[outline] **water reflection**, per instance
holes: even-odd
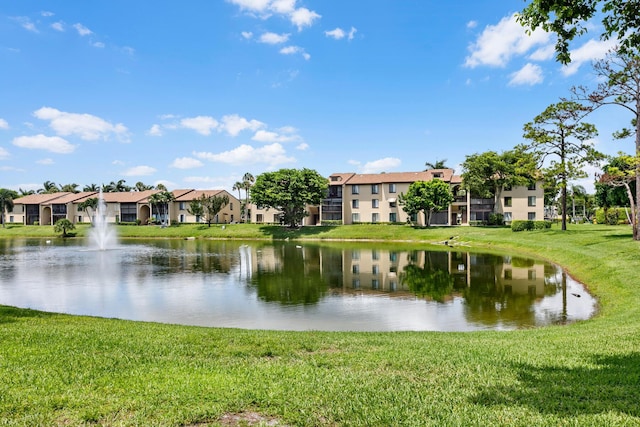
[[[118,250],[92,251],[75,241],[0,240],[0,303],[42,310],[194,325],[268,329],[315,330],[438,330],[515,329],[570,322],[591,317],[596,303],[582,286],[569,278],[556,266],[539,261],[508,256],[457,251],[410,250],[404,251],[369,245],[305,244],[225,241],[139,240],[123,242]]]

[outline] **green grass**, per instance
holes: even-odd
[[[329,228],[313,226],[298,232],[255,225],[233,225],[224,228],[189,226],[161,229],[150,227],[119,227],[120,236],[160,236],[213,238],[261,238],[374,239],[422,242],[439,242],[453,235],[476,250],[513,250],[550,259],[566,267],[573,276],[585,283],[601,303],[596,318],[570,325],[509,332],[441,333],[431,332],[370,333],[282,332],[189,327],[61,315],[0,306],[0,425],[195,425],[220,425],[230,414],[241,420],[238,425],[250,425],[250,418],[285,425],[390,425],[618,426],[640,425],[640,243],[632,241],[629,227],[571,226],[568,231],[553,230],[515,233],[503,228],[452,228],[414,229],[409,227],[369,225]],[[50,237],[27,227],[0,229],[0,236]],[[80,227],[78,238],[88,231]]]

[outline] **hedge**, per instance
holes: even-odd
[[[513,232],[524,231],[550,229],[552,224],[551,221],[543,221],[521,220],[514,220],[511,224],[511,228]]]

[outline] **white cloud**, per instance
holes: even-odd
[[[224,130],[230,135],[235,137],[241,132],[248,129],[254,131],[260,128],[265,126],[265,124],[259,121],[255,120],[248,120],[236,114],[226,115],[222,117],[222,123],[219,128],[220,131]]]
[[[189,157],[183,157],[181,158],[177,158],[171,163],[170,167],[180,169],[191,169],[201,167],[204,165],[200,160]]]
[[[304,27],[311,26],[315,20],[321,18],[321,16],[315,12],[303,7],[295,10],[290,15],[290,19],[293,24],[297,26],[300,32]]]
[[[528,63],[517,71],[511,74],[510,75],[509,86],[526,85],[530,85],[530,86],[544,82],[543,81],[543,75],[541,67],[534,64]]]
[[[148,176],[154,174],[157,170],[154,168],[149,166],[141,165],[142,166],[137,166],[129,169],[123,172],[124,177],[125,176]]]
[[[51,165],[55,163],[52,158],[46,158],[35,161],[37,164],[46,165]]]
[[[333,38],[337,40],[344,38],[346,35],[345,31],[340,28],[335,28],[334,30],[326,31],[324,32],[327,37],[329,37]]]
[[[182,127],[194,130],[199,133],[206,136],[211,134],[212,130],[217,128],[219,124],[218,121],[211,117],[207,116],[196,116],[198,117],[188,118],[182,119],[180,123]]]
[[[72,26],[74,27],[80,36],[85,36],[93,34],[93,32],[89,29],[83,25],[79,23],[77,23]]]
[[[125,46],[121,48],[121,51],[126,54],[132,56],[135,54],[135,49],[131,47],[127,46]]]
[[[386,158],[380,159],[373,161],[368,162],[363,165],[362,166],[360,162],[351,160],[349,163],[359,167],[359,171],[366,174],[379,173],[391,170],[400,166],[401,160],[397,158],[388,157]]]
[[[65,136],[72,135],[76,135],[85,140],[107,140],[111,134],[115,135],[121,142],[129,142],[129,137],[128,130],[122,123],[114,124],[110,123],[94,115],[63,112],[54,108],[48,107],[43,107],[33,113],[33,115],[42,120],[46,120],[50,121],[49,126],[59,135]]]
[[[546,46],[550,41],[551,35],[538,27],[531,35],[527,34],[525,28],[518,23],[515,14],[504,18],[496,25],[490,25],[486,27],[475,42],[469,46],[470,54],[466,59],[465,64],[466,67],[474,68],[480,65],[497,66],[502,67],[506,65],[513,56],[522,55],[537,46]]]
[[[14,145],[22,148],[44,150],[56,153],[65,154],[72,153],[76,147],[64,139],[56,136],[51,137],[41,134],[33,136],[23,136],[14,138],[12,142]]]
[[[227,0],[230,2],[239,6],[243,10],[247,10],[251,12],[259,12],[261,13],[266,11],[268,7],[272,0]]]
[[[473,29],[477,27],[478,23],[477,21],[472,20],[467,23],[466,26],[469,29]]]
[[[354,36],[355,38],[355,32],[356,34],[357,30],[355,27],[351,27],[351,28],[348,34],[348,40],[353,40]]]
[[[587,63],[604,58],[608,52],[616,46],[616,40],[606,40],[600,41],[592,39],[580,47],[570,52],[571,56],[571,63],[561,68],[563,75],[568,76],[575,74],[583,63]]]
[[[66,31],[65,30],[64,23],[61,21],[51,24],[51,28],[52,28],[57,31],[62,32]]]
[[[98,48],[104,48],[105,46],[106,45],[102,42],[95,42],[91,43],[92,46]]]
[[[10,155],[10,154],[5,148],[1,147],[0,148],[0,159],[4,159],[9,157]]]
[[[270,9],[279,14],[289,14],[295,11],[296,0],[272,0],[270,5]]]
[[[39,32],[34,23],[27,17],[14,17],[10,19],[12,19],[19,23],[22,27],[28,31],[32,32],[37,33]]]
[[[147,132],[148,135],[153,136],[162,136],[163,134],[162,130],[160,125],[156,124],[154,124]]]
[[[260,43],[273,44],[279,44],[287,42],[289,38],[290,34],[284,33],[286,34],[279,34],[271,32],[268,32],[261,35],[259,39]]]
[[[298,46],[288,46],[283,48],[279,51],[279,53],[287,55],[300,54],[307,60],[311,59],[310,58],[310,54],[306,53],[304,49]]]
[[[264,163],[272,167],[285,163],[290,163],[295,162],[295,158],[286,156],[286,152],[283,146],[278,143],[272,144],[257,148],[244,144],[234,149],[222,153],[194,152],[195,156],[209,161],[243,166],[251,164]]]
[[[41,16],[48,17],[54,16],[55,14],[53,12],[47,11],[41,11]]]
[[[250,32],[245,31],[241,32],[242,37],[246,39],[251,39],[253,37],[253,33],[251,32]]]
[[[549,60],[553,58],[555,54],[555,45],[551,43],[541,47],[533,52],[528,58],[535,61],[545,61]]]
[[[9,129],[9,125],[7,121],[1,118],[0,119],[0,129],[5,130]]]
[[[304,151],[308,149],[309,149],[309,144],[305,143],[302,143],[297,146],[296,147],[297,150]]]
[[[258,130],[252,138],[252,140],[260,142],[271,142],[269,143],[278,142],[285,142],[297,141],[301,139],[298,135],[292,134],[280,134],[275,132],[263,130]]]

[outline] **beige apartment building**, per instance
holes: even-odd
[[[197,217],[189,213],[189,204],[203,195],[212,196],[228,195],[229,203],[214,218],[213,223],[230,223],[240,220],[240,201],[225,190],[202,190],[184,189],[171,191],[176,201],[170,202],[164,211],[158,212],[157,206],[152,206],[148,198],[159,191],[149,190],[137,192],[111,192],[103,193],[103,199],[105,203],[105,220],[109,223],[134,223],[138,221],[142,224],[146,224],[149,218],[155,218],[166,223],[172,221],[183,223],[193,223],[204,222],[204,218]],[[99,196],[99,192],[83,192],[79,193],[59,192],[48,194],[35,194],[15,199],[13,211],[6,213],[6,223],[51,225],[61,218],[65,218],[75,224],[90,223],[95,212],[86,212],[79,205],[90,198],[95,198]]]

